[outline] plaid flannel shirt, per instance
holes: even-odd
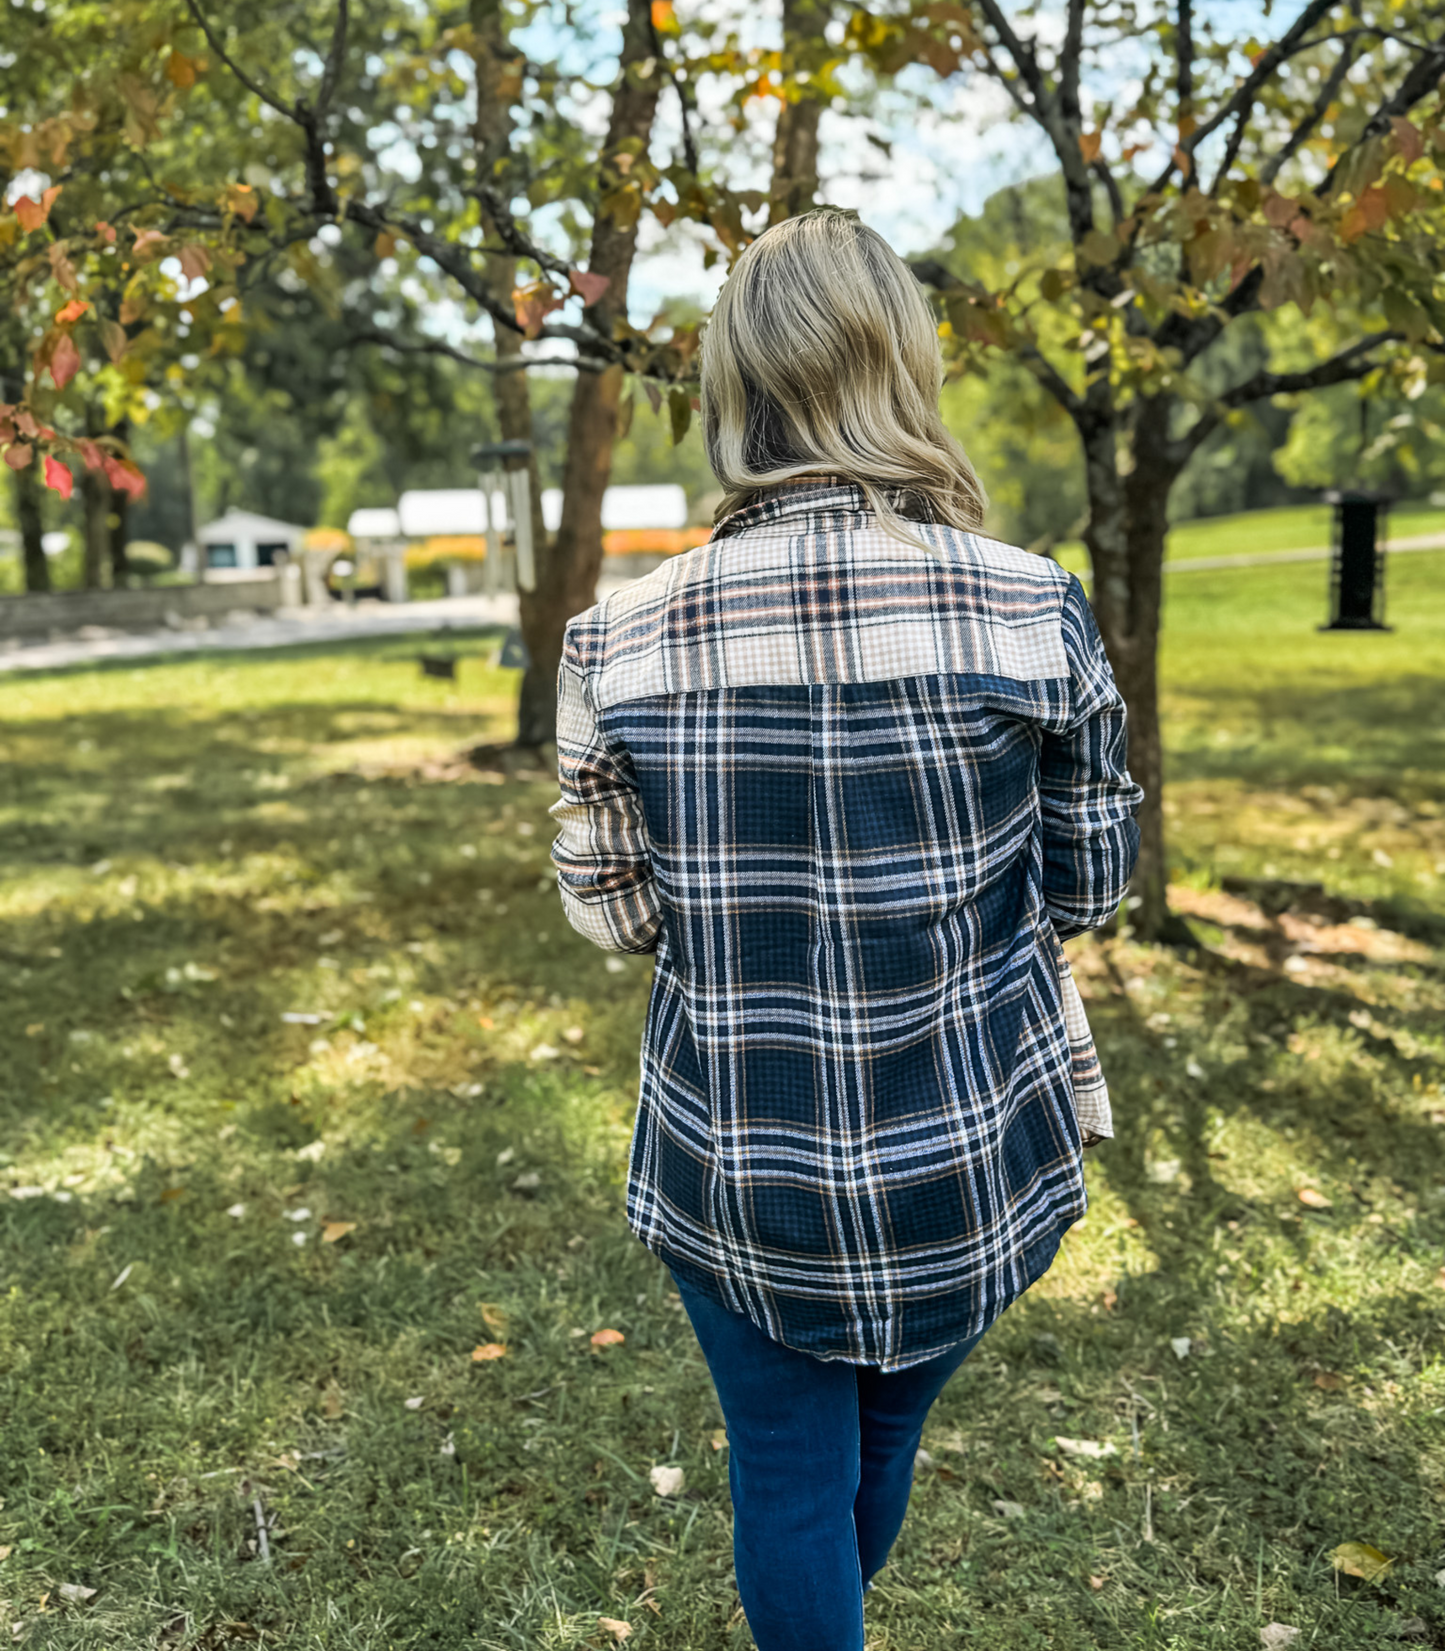
[[[883,533],[856,486],[826,480],[783,488],[728,518],[711,541],[611,595],[569,625],[559,680],[556,867],[572,925],[605,949],[656,953],[627,1195],[632,1230],[678,1273],[785,1344],[821,1357],[902,1369],[979,1332],[1048,1268],[1067,1227],[1086,1209],[1080,1133],[1109,1133],[1107,1101],[1086,1020],[1059,941],[1104,922],[1117,908],[1136,856],[1138,791],[1125,770],[1125,712],[1079,582],[1049,560],[944,526],[917,526],[932,554]]]

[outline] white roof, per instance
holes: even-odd
[[[388,539],[397,537],[401,532],[398,511],[393,508],[362,508],[353,511],[347,523],[347,531],[353,538]]]
[[[688,508],[685,490],[681,485],[649,485],[645,486],[612,486],[605,491],[602,506],[602,527],[607,530],[680,528],[687,525]]]
[[[197,536],[202,545],[238,542],[294,541],[302,537],[307,530],[299,526],[261,515],[233,508],[216,520],[202,527]]]
[[[481,491],[476,488],[436,490],[413,490],[402,493],[398,506],[401,532],[410,539],[437,536],[482,534],[486,528]],[[499,492],[492,496],[498,526],[506,527],[509,523],[504,496]]]

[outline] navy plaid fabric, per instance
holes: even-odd
[[[916,525],[929,551],[882,532],[856,486],[826,481],[784,488],[723,522],[714,540],[615,593],[570,624],[559,680],[560,833],[552,850],[570,922],[604,948],[657,954],[627,1195],[632,1230],[682,1276],[787,1345],[823,1357],[901,1369],[978,1333],[1049,1267],[1065,1229],[1084,1212],[1079,1098],[1099,1085],[1096,1057],[1059,941],[1103,922],[1117,909],[1136,855],[1138,790],[1125,771],[1125,714],[1080,584],[1051,561],[948,527]]]

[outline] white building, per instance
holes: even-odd
[[[303,527],[234,508],[199,530],[200,554],[205,571],[250,570],[275,566],[282,561],[298,562],[306,531]],[[192,547],[186,546],[181,565],[189,571],[196,571],[196,558]]]

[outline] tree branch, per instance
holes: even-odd
[[[495,374],[502,374],[546,366],[563,366],[584,371],[602,371],[611,363],[580,357],[533,357],[517,356],[496,360],[476,357],[437,339],[404,340],[375,328],[356,328],[345,342],[347,346],[375,345],[402,353],[437,355],[454,360],[468,367]]]
[[[1361,145],[1387,131],[1393,118],[1404,115],[1417,103],[1435,89],[1445,71],[1445,40],[1436,42],[1415,62],[1394,94],[1384,100],[1354,143],[1337,156],[1317,192],[1323,198],[1327,198],[1336,186],[1343,164]]]
[[[298,120],[297,109],[269,93],[261,84],[249,76],[229,54],[196,0],[186,0],[187,7],[201,29],[212,49],[231,72],[243,85],[269,107],[294,122]]]
[[[1281,63],[1302,48],[1302,43],[1314,25],[1329,14],[1338,0],[1310,0],[1287,32],[1263,53],[1250,73],[1226,102],[1206,121],[1194,129],[1177,147],[1192,164],[1193,152],[1217,129],[1240,112],[1251,108],[1259,90],[1273,75]],[[1163,189],[1176,169],[1177,160],[1172,156],[1147,193],[1155,193]]]
[[[1217,397],[1219,405],[1232,408],[1275,395],[1305,392],[1364,377],[1381,364],[1377,359],[1365,359],[1381,344],[1401,341],[1405,335],[1395,330],[1384,330],[1367,336],[1310,369],[1288,373],[1261,372]]]
[[[1271,185],[1282,169],[1309,137],[1334,101],[1355,59],[1355,45],[1351,42],[1346,44],[1310,109],[1294,129],[1285,143],[1261,168],[1260,180],[1263,185]],[[1225,174],[1222,166],[1216,177],[1211,194],[1217,190]]]

